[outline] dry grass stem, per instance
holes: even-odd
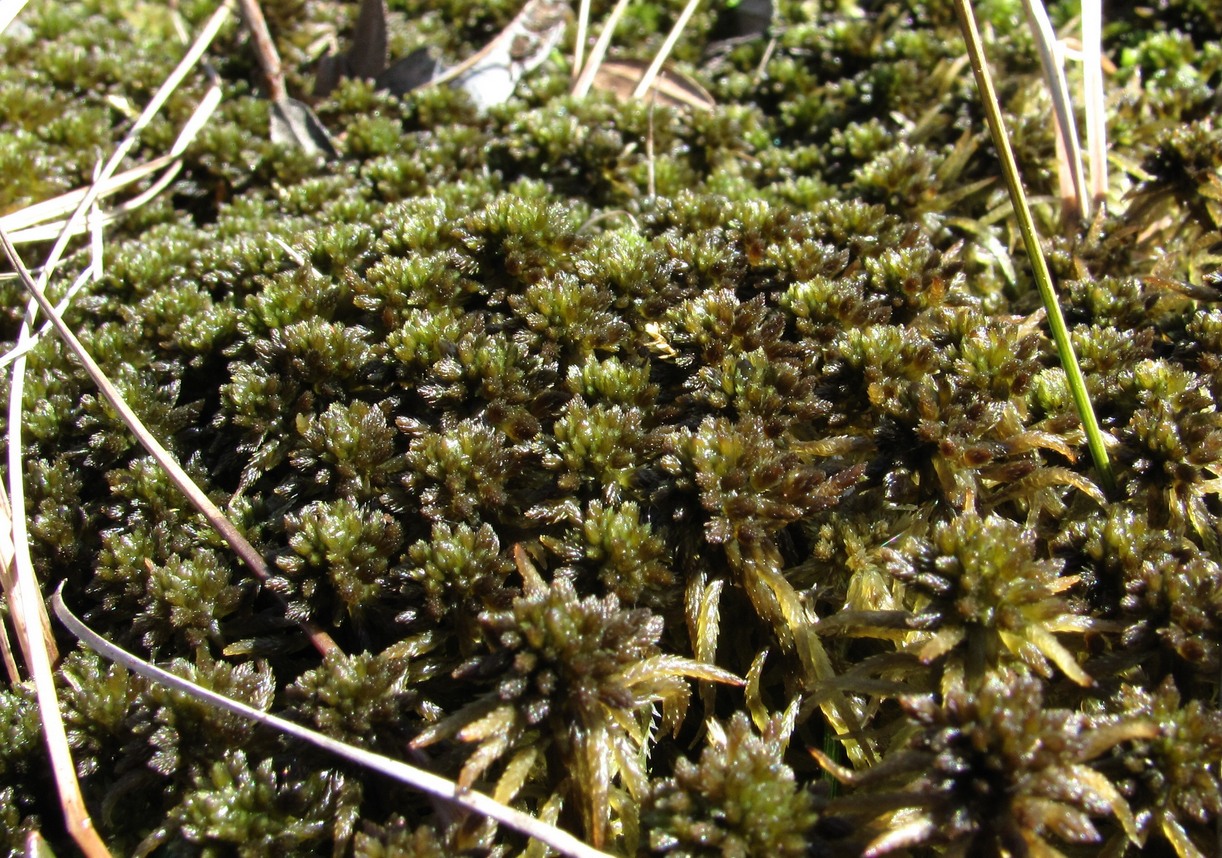
[[[0,244],[11,265],[18,271],[24,284],[65,343],[76,356],[108,402],[149,453],[154,457],[172,481],[246,564],[259,579],[265,581],[270,575],[266,562],[262,556],[195,483],[166,449],[147,429],[56,311],[42,289],[29,274],[6,233],[0,230]],[[301,626],[319,653],[324,654],[339,649],[331,637],[312,623],[302,622]]]
[[[16,244],[47,240],[58,236],[68,223],[63,218],[76,210],[90,188],[86,187],[75,189],[48,200],[30,205],[0,217],[0,227],[9,233],[11,240]],[[109,197],[173,163],[174,157],[161,156],[112,177],[104,182],[96,183],[98,200]],[[77,223],[73,227],[72,235],[80,235],[84,230],[84,224]],[[117,214],[108,215],[108,219],[118,218]]]
[[[574,46],[574,55],[572,67],[572,75],[575,79],[581,72],[584,61],[585,44],[588,34],[590,11],[590,0],[581,0],[577,20],[577,28]]]
[[[1089,157],[1089,186],[1092,201],[1097,208],[1105,206],[1109,186],[1105,95],[1104,90],[1102,44],[1102,0],[1083,0],[1082,8],[1083,66],[1083,97],[1085,113],[1087,142]]]
[[[628,5],[631,0],[619,0],[608,17],[584,67],[573,86],[571,93],[575,97],[581,98],[588,94],[593,85],[595,77],[605,57],[615,30]]]
[[[10,606],[10,618],[20,646],[25,647],[30,637],[24,626],[24,619],[26,612],[18,607],[16,601],[21,596],[16,587],[16,571],[12,541],[11,515],[7,498],[0,490],[0,580],[7,602]],[[16,684],[21,678],[8,633],[8,626],[0,621],[0,655],[3,659],[6,671],[11,683]],[[31,663],[28,653],[23,653],[28,671]]]
[[[673,107],[686,106],[710,111],[717,106],[711,95],[695,80],[675,71],[664,69],[655,79],[646,96],[652,103]],[[629,60],[616,60],[603,62],[595,76],[593,88],[613,93],[619,99],[625,101],[636,99],[634,91],[648,68],[644,62]]]
[[[1045,77],[1053,103],[1060,168],[1064,177],[1062,199],[1066,216],[1085,219],[1090,217],[1090,197],[1087,191],[1079,139],[1057,37],[1053,30],[1045,8],[1040,0],[1022,0],[1031,27]]]
[[[81,234],[85,227],[78,220],[70,223],[64,218],[75,212],[89,193],[95,188],[95,200],[105,199],[161,170],[165,170],[151,186],[136,196],[119,204],[113,212],[101,214],[104,223],[109,223],[147,203],[171,183],[181,168],[181,156],[211,117],[223,98],[219,82],[214,82],[179,134],[169,152],[123,172],[103,178],[101,174],[90,186],[76,189],[47,200],[27,206],[0,217],[0,227],[7,231],[14,244],[47,241],[56,238],[67,228],[69,237]]]
[[[0,0],[0,33],[3,33],[25,6],[28,0]]]
[[[282,733],[307,742],[322,749],[482,816],[489,817],[572,858],[608,858],[607,854],[587,845],[563,830],[501,803],[481,792],[462,788],[455,782],[402,762],[350,745],[211,691],[140,659],[99,636],[77,618],[65,605],[59,591],[51,598],[56,615],[67,628],[90,649],[142,676],[231,713],[271,727]]]
[[[700,0],[689,0],[669,34],[642,78],[633,94],[635,98],[642,98],[650,89],[682,33],[699,5]]]
[[[49,622],[30,555],[24,496],[24,460],[21,428],[25,357],[20,355],[14,363],[10,392],[8,420],[8,470],[13,512],[7,510],[5,537],[11,532],[11,543],[5,539],[0,556],[5,568],[5,587],[16,633],[34,683],[43,734],[67,829],[84,854],[90,858],[101,858],[110,854],[97,832],[85,806],[60,710],[52,668],[59,655],[49,634]],[[33,310],[29,310],[19,332],[18,346],[28,344]],[[34,282],[21,267],[14,248],[9,260],[24,282]],[[11,246],[1,230],[6,254]]]
[[[84,213],[96,200],[100,186],[110,178],[133,147],[141,130],[148,124],[188,73],[197,65],[232,10],[232,0],[228,0],[214,12],[179,64],[159,88],[102,170],[98,180],[86,190],[52,250],[37,283],[30,276],[6,232],[0,228],[0,242],[9,261],[36,302],[77,357],[107,400],[143,445],[166,471],[168,476],[226,541],[261,581],[270,577],[263,557],[198,487],[158,440],[151,435],[52,306],[45,294],[45,288],[74,228],[83,221]],[[302,627],[317,650],[323,654],[338,649],[330,636],[310,623],[303,623]],[[19,376],[23,368],[23,360],[19,357],[14,366],[14,397],[19,403]],[[28,329],[24,325],[17,346],[22,347],[28,336]],[[17,494],[13,493],[14,508],[21,508]]]

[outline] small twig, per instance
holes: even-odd
[[[142,676],[229,712],[267,726],[446,801],[454,803],[470,811],[493,819],[564,854],[578,858],[611,858],[607,854],[585,844],[567,832],[499,802],[481,792],[462,788],[455,782],[400,761],[347,744],[292,722],[249,706],[202,687],[140,659],[103,638],[87,626],[68,609],[62,598],[62,586],[52,597],[52,605],[56,615],[68,630],[92,650]]]
[[[253,40],[257,56],[264,75],[269,101],[278,102],[287,98],[287,90],[279,54],[267,26],[265,18],[258,0],[240,0],[242,15]]]

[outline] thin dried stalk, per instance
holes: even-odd
[[[40,713],[41,722],[68,832],[81,850],[89,858],[109,858],[110,854],[93,825],[79,787],[59,707],[49,654],[43,646],[32,645],[29,649],[33,677]],[[16,584],[19,601],[25,605],[42,604],[41,594],[31,576],[18,574]]]
[[[1089,182],[1091,198],[1097,209],[1105,205],[1108,192],[1108,156],[1102,50],[1102,0],[1083,0],[1082,6],[1083,94],[1089,162]]]
[[[33,204],[0,217],[0,226],[8,232],[14,243],[38,239],[27,239],[22,235],[22,231],[69,215],[76,210],[88,192],[89,186],[72,190],[48,200]],[[104,182],[93,183],[97,188],[96,198],[101,199],[112,195],[171,164],[174,160],[172,156],[167,155],[158,157],[114,176]],[[83,225],[77,225],[75,234],[83,233]],[[65,227],[62,221],[57,225],[56,234]]]
[[[1090,197],[1087,191],[1080,144],[1063,66],[1063,60],[1057,46],[1057,38],[1041,0],[1023,0],[1024,6],[1053,103],[1055,123],[1059,150],[1064,153],[1061,163],[1062,170],[1067,173],[1067,182],[1071,195],[1063,195],[1063,203],[1068,214],[1084,219],[1090,218]]]
[[[167,187],[181,169],[181,155],[214,113],[222,98],[220,83],[215,80],[180,132],[169,153],[108,178],[99,178],[89,187],[75,189],[48,200],[34,204],[0,217],[0,227],[8,231],[14,244],[52,240],[68,229],[69,238],[79,234],[86,228],[78,220],[71,222],[62,219],[76,211],[92,187],[98,188],[97,199],[103,199],[165,168],[165,172],[146,190],[135,197],[120,204],[115,211],[101,216],[103,223],[108,223],[145,204]]]
[[[4,32],[10,24],[22,10],[26,4],[28,0],[3,0],[0,4],[0,35]]]
[[[584,97],[588,94],[608,49],[615,30],[627,7],[629,0],[619,0],[608,17],[587,61],[571,91],[572,95],[579,98]]]
[[[574,79],[580,74],[584,61],[585,42],[587,38],[590,13],[590,0],[581,0],[578,13],[577,30],[574,47],[574,57],[572,67],[572,74]]]
[[[19,645],[25,647],[31,636],[24,628],[26,611],[16,606],[16,601],[21,596],[16,587],[16,571],[12,541],[11,515],[6,495],[0,490],[0,580],[7,602],[11,606],[10,619],[18,638]],[[11,683],[20,682],[21,678],[8,634],[8,627],[0,622],[0,654],[3,658],[5,669]],[[25,659],[28,671],[31,663],[29,656],[25,653]]]
[[[699,4],[700,0],[689,0],[678,19],[641,80],[633,94],[634,98],[642,98],[649,91],[662,67],[670,55],[682,32],[686,27]]]
[[[109,852],[96,830],[84,802],[62,719],[52,669],[58,654],[40,631],[49,620],[29,554],[23,486],[24,462],[21,434],[24,357],[17,357],[10,392],[8,422],[8,468],[15,515],[9,514],[12,542],[4,547],[12,550],[12,580],[5,582],[15,629],[35,687],[42,729],[68,833],[88,858],[109,858]],[[19,345],[29,341],[31,311],[19,330]],[[8,248],[6,235],[0,230],[0,237]]]
[[[233,0],[227,0],[213,14],[176,68],[159,88],[102,170],[100,176],[84,195],[52,250],[37,283],[31,278],[6,232],[0,227],[0,242],[6,255],[32,297],[82,364],[106,399],[141,443],[166,471],[171,480],[181,490],[260,580],[267,580],[270,574],[263,557],[192,480],[158,440],[148,431],[55,310],[45,295],[45,287],[66,245],[73,228],[82,221],[85,212],[96,200],[102,184],[109,180],[135,144],[139,134],[148,124],[191,69],[197,65],[232,10]],[[322,654],[339,649],[328,634],[311,623],[303,622],[301,626],[317,650]],[[23,357],[14,363],[14,392],[21,386],[18,379],[24,368]],[[24,503],[16,490],[11,489],[17,519]],[[28,327],[23,326],[19,344],[28,337]]]
[[[350,745],[211,691],[144,661],[104,639],[73,615],[63,601],[61,592],[57,591],[51,599],[55,614],[67,628],[90,649],[144,677],[231,713],[271,727],[282,733],[307,742],[356,764],[385,775],[434,796],[496,821],[573,858],[609,858],[607,854],[585,844],[568,832],[507,806],[480,792],[460,787],[457,783],[397,760]]]
[[[55,328],[57,333],[81,363],[108,402],[145,448],[165,471],[171,480],[223,538],[260,580],[266,581],[271,575],[264,558],[196,484],[162,444],[151,434],[71,330],[66,325],[39,285],[33,280],[5,232],[0,228],[0,245],[13,268],[17,270],[23,283]],[[339,649],[327,633],[307,620],[299,624],[317,650],[324,655]],[[18,500],[14,494],[14,508]]]

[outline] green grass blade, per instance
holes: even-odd
[[[1103,438],[1065,322],[1054,291],[1052,281],[1025,195],[1015,159],[1004,127],[1000,108],[988,69],[974,15],[968,0],[955,0],[970,59],[981,96],[991,134],[998,152],[1011,199],[1048,319],[1054,341],[1077,409],[1085,431],[1088,448],[1105,490],[1110,495],[1114,494],[1115,480]]]

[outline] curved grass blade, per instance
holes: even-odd
[[[480,792],[462,788],[454,782],[408,764],[344,743],[325,735],[218,694],[146,662],[111,643],[88,627],[68,609],[62,598],[62,586],[52,597],[52,606],[57,617],[79,640],[92,650],[142,676],[229,712],[268,726],[357,764],[378,772],[434,796],[496,821],[573,858],[610,858],[607,854],[585,844],[571,834],[515,809],[501,804],[491,797]]]

